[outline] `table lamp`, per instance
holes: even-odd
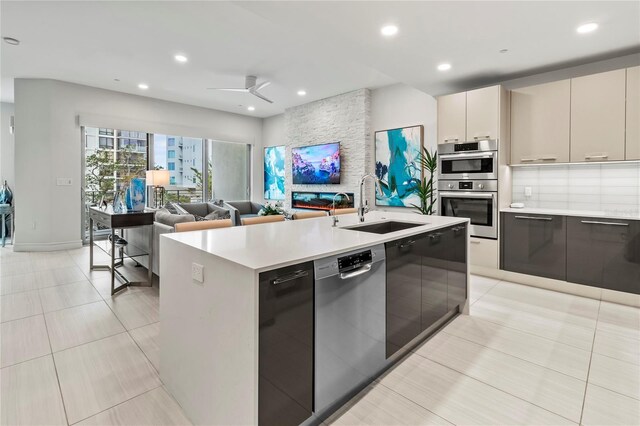
[[[165,190],[164,186],[168,185],[170,180],[170,172],[167,170],[147,170],[146,173],[146,185],[154,187],[154,207],[158,209],[158,201],[160,198],[160,205],[164,205],[164,194]]]

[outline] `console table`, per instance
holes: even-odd
[[[144,226],[149,226],[153,227],[154,213],[149,211],[137,212],[115,213],[110,205],[104,210],[97,207],[89,207],[90,265],[90,270],[109,270],[111,274],[111,291],[112,295],[130,286],[152,286],[153,270],[153,228],[150,233],[148,252],[130,244],[119,246],[115,244],[117,235],[116,230]],[[148,280],[144,282],[136,282],[130,281],[116,268],[123,266],[125,257],[137,262],[134,258],[148,255]],[[94,241],[94,223],[99,224],[111,229],[111,240]],[[93,258],[93,251],[95,245],[110,256],[110,265],[94,265]],[[115,287],[115,280],[116,276],[122,285]]]
[[[6,231],[6,217],[11,215],[11,243],[13,244],[14,233],[15,227],[14,222],[15,224],[14,215],[14,207],[9,204],[0,204],[0,215],[2,216],[1,223],[2,228],[1,235],[1,243],[2,247],[5,247]]]

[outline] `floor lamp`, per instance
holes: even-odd
[[[164,186],[169,185],[170,176],[170,172],[167,170],[148,170],[146,173],[146,185],[154,188],[154,208],[164,205],[164,194],[165,190]],[[160,203],[157,202],[160,200]]]

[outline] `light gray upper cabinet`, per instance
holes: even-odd
[[[625,159],[625,109],[626,87],[626,69],[612,71],[571,79],[571,129],[570,162],[595,161],[613,161]]]
[[[569,79],[512,90],[511,95],[511,164],[552,163],[568,162],[570,155],[570,128],[571,84]]]
[[[499,126],[500,120],[499,116],[500,94],[500,86],[493,86],[474,90],[467,92],[466,101],[467,116],[466,123],[466,139],[469,141],[485,139],[498,139],[499,135]]]
[[[438,97],[437,103],[438,117],[438,133],[437,140],[438,144],[453,142],[464,142],[466,139],[466,92],[465,92]]]
[[[625,156],[625,160],[640,160],[640,66],[627,69],[626,113],[626,132],[625,147],[626,151]]]

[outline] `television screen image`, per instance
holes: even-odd
[[[326,144],[292,148],[292,174],[293,184],[340,184],[340,142]]]

